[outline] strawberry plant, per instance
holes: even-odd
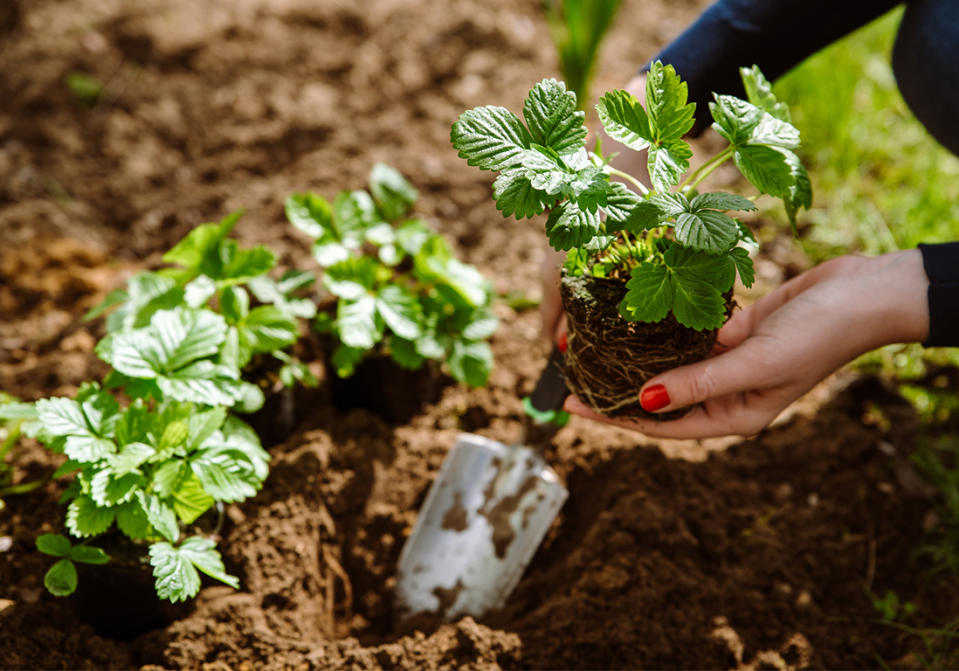
[[[800,135],[758,68],[740,70],[749,100],[718,94],[710,105],[714,128],[730,144],[690,173],[691,148],[682,138],[694,125],[695,104],[687,103],[687,88],[671,66],[656,62],[648,71],[645,108],[628,91],[616,90],[602,96],[595,108],[607,134],[633,151],[646,150],[651,189],[634,177],[610,166],[606,157],[586,150],[587,129],[575,95],[561,82],[547,78],[532,88],[523,106],[523,121],[504,107],[486,106],[465,111],[452,126],[451,143],[470,165],[499,173],[492,186],[495,205],[505,215],[520,219],[548,212],[545,227],[550,246],[568,252],[562,287],[568,326],[566,372],[569,388],[599,411],[611,415],[644,415],[635,391],[657,372],[709,355],[716,333],[732,310],[731,293],[737,275],[747,287],[753,280],[753,265],[746,248],[755,238],[734,213],[756,209],[751,199],[725,192],[698,193],[697,186],[718,167],[730,159],[760,192],[781,198],[791,219],[812,200],[808,177],[795,153]]]
[[[13,397],[0,391],[0,511],[5,507],[3,497],[30,492],[43,484],[44,480],[36,480],[14,484],[14,468],[7,460],[8,456],[19,441],[22,431],[23,420],[32,417],[32,407],[28,404],[19,402]]]
[[[175,602],[193,597],[200,588],[199,571],[237,588],[237,579],[227,574],[213,540],[201,534],[189,532],[192,524],[219,502],[238,502],[256,494],[268,472],[269,455],[262,449],[255,433],[223,406],[202,405],[170,399],[152,402],[139,397],[123,408],[115,397],[95,383],[85,383],[74,399],[62,397],[42,399],[34,404],[34,419],[26,426],[26,432],[66,459],[54,477],[74,476],[60,500],[67,504],[66,529],[85,543],[74,547],[66,537],[41,536],[37,541],[39,550],[61,558],[48,574],[46,585],[57,596],[71,594],[77,585],[74,561],[97,564],[109,562],[109,556],[100,549],[86,546],[85,540],[116,530],[135,544],[142,545],[152,567],[158,597]]]
[[[331,203],[316,193],[298,193],[287,198],[285,210],[291,224],[312,238],[312,253],[322,269],[321,283],[331,297],[327,310],[321,310],[313,323],[317,331],[333,339],[332,365],[338,377],[352,376],[360,362],[371,356],[386,355],[404,369],[418,370],[429,361],[445,363],[453,378],[475,387],[486,383],[492,364],[492,353],[486,340],[498,326],[491,307],[493,293],[490,283],[474,268],[457,260],[443,237],[431,229],[423,219],[411,213],[419,194],[398,171],[380,162],[371,170],[369,190],[341,191]]]
[[[281,363],[280,378],[291,385],[295,379],[309,379],[308,372],[284,350],[299,339],[299,318],[311,319],[316,310],[311,300],[294,296],[296,292],[314,281],[308,273],[289,272],[276,282],[266,274],[276,265],[275,254],[261,246],[245,249],[228,236],[240,215],[235,212],[217,223],[199,225],[162,257],[170,266],[155,272],[141,272],[131,278],[126,289],[112,292],[102,304],[87,314],[90,319],[110,310],[106,320],[107,336],[98,343],[96,353],[114,369],[106,381],[106,387],[122,386],[131,396],[228,406],[249,413],[263,405],[263,392],[256,384],[243,380],[241,373],[255,355],[274,355]]]

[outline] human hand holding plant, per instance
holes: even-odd
[[[661,438],[701,438],[725,435],[753,435],[766,426],[788,405],[842,365],[861,354],[886,344],[923,341],[929,332],[929,312],[925,297],[928,284],[919,250],[908,250],[872,258],[845,256],[827,262],[788,281],[753,304],[734,314],[719,332],[713,358],[662,373],[647,382],[638,395],[646,411],[667,412],[698,403],[703,404],[677,421],[633,420],[611,420],[588,409],[579,399],[570,396],[564,408],[569,412]]]
[[[753,281],[753,264],[744,245],[756,244],[752,233],[735,214],[756,209],[751,199],[725,192],[700,193],[697,188],[715,168],[730,159],[759,191],[782,199],[791,218],[812,199],[807,175],[794,151],[800,136],[757,67],[741,70],[749,101],[718,94],[710,107],[716,129],[730,144],[695,170],[690,170],[691,149],[682,138],[693,126],[695,106],[687,102],[687,89],[672,67],[655,62],[646,77],[646,108],[626,90],[608,92],[595,108],[607,134],[633,152],[645,152],[650,185],[611,164],[607,157],[586,150],[587,138],[583,112],[576,110],[577,99],[561,81],[544,80],[532,88],[523,108],[523,120],[501,106],[484,106],[465,111],[451,129],[451,142],[468,164],[500,174],[493,183],[493,198],[502,214],[520,219],[548,212],[545,229],[552,248],[568,252],[561,286],[568,327],[565,373],[568,387],[607,416],[648,416],[636,400],[635,388],[658,373],[708,356],[719,328],[732,312],[731,291],[737,276],[748,287]]]

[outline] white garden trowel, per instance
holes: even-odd
[[[524,401],[528,412],[520,444],[507,445],[473,434],[462,434],[445,460],[427,496],[413,530],[400,555],[396,591],[397,613],[401,621],[414,621],[420,617],[450,620],[462,615],[480,616],[503,605],[518,581],[569,493],[537,449],[523,443],[539,446],[550,439],[566,415],[559,411],[567,393],[561,370],[561,354],[555,349],[531,397]]]

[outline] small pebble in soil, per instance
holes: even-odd
[[[10,550],[13,546],[13,538],[10,536],[2,536],[0,539],[0,552],[6,552]]]

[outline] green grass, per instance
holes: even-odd
[[[891,51],[902,10],[896,10],[811,57],[776,83],[775,91],[790,107],[803,139],[803,155],[814,186],[814,209],[800,216],[809,226],[803,230],[803,246],[814,262],[852,251],[873,254],[914,247],[920,242],[959,241],[959,159],[936,142],[913,116],[898,91],[890,63]]]

